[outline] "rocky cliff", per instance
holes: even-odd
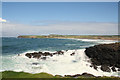
[[[119,72],[120,68],[120,43],[113,43],[111,44],[104,44],[96,45],[92,47],[86,48],[85,52],[87,56],[91,59],[92,63],[91,67],[95,67],[93,68],[97,69],[97,66],[101,66],[101,69],[102,71],[111,72],[111,70],[113,71],[117,71],[118,70]],[[111,66],[111,69],[110,68]],[[117,68],[119,69],[116,69]]]

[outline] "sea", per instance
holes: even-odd
[[[5,71],[9,71],[22,72],[20,71],[31,73],[33,74],[38,73],[45,72],[54,75],[63,75],[61,76],[68,75],[73,75],[77,74],[88,73],[92,74],[96,76],[119,76],[118,73],[119,72],[103,72],[99,67],[101,66],[98,66],[98,70],[93,69],[95,68],[90,67],[91,63],[89,58],[86,56],[84,52],[87,47],[93,46],[99,44],[105,44],[114,43],[118,41],[108,40],[103,40],[95,39],[97,40],[91,39],[64,39],[46,38],[25,38],[7,37],[2,37],[2,44],[0,47],[2,47],[2,54],[0,58],[2,62],[2,68],[0,68],[0,72]],[[64,55],[54,55],[53,57],[49,57],[45,60],[37,59],[33,58],[29,58],[25,56],[26,53],[39,52],[39,51],[44,52],[52,52],[61,51],[61,49],[64,53]],[[75,55],[74,56],[70,56],[71,52],[72,54],[74,51]],[[33,64],[36,63],[37,63],[37,65]]]

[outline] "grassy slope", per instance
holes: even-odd
[[[56,78],[55,80],[58,80],[56,79],[61,80],[60,78],[63,78],[67,80],[66,78],[68,78],[72,80],[76,79],[75,78],[63,77],[59,76],[61,75],[54,76],[50,74],[46,73],[30,74],[31,73],[19,72],[8,71],[4,71],[3,73],[2,71],[2,77],[4,78],[32,78],[30,80],[33,78],[46,78],[46,79],[43,80],[51,80],[47,78]],[[112,77],[106,77],[92,78],[78,77],[78,80],[120,80],[120,78]],[[11,79],[13,80],[15,79]],[[33,79],[33,80],[34,80],[35,79]]]
[[[119,35],[51,35],[45,36],[41,35],[37,36],[39,35],[20,35],[22,36],[18,36],[18,38],[71,38],[84,39],[99,39],[112,40],[116,40],[120,39],[118,36]]]
[[[53,78],[54,76],[50,74],[46,73],[43,73],[33,74],[22,72],[17,72],[9,71],[6,71],[2,72],[2,77],[5,78],[47,78],[45,77],[49,78]]]

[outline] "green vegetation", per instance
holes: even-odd
[[[116,77],[90,77],[92,78],[81,77],[81,76],[77,78],[63,77],[59,75],[56,75],[54,76],[50,74],[46,73],[30,74],[31,73],[20,72],[7,71],[1,72],[2,73],[2,77],[3,79],[1,80],[15,80],[13,79],[18,80],[21,78],[21,80],[27,80],[27,78],[30,80],[37,80],[37,78],[41,78],[41,80],[71,80],[69,79],[74,80],[120,80],[120,78]]]
[[[49,35],[45,35],[47,36],[43,35],[22,35],[17,37],[20,38],[70,38],[83,39],[97,39],[110,40],[116,40],[120,39],[120,37],[117,35],[56,35],[53,34]]]
[[[2,77],[5,78],[47,78],[45,77],[49,78],[53,78],[54,76],[50,74],[46,73],[43,73],[33,74],[22,72],[17,72],[9,71],[6,71],[2,72]]]

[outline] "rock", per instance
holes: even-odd
[[[120,43],[114,43],[110,44],[103,44],[97,45],[87,48],[86,47],[85,53],[91,60],[92,64],[98,66],[104,65],[103,66],[105,65],[110,67],[114,66],[118,68],[120,68]],[[102,68],[104,71],[103,67]]]
[[[64,50],[67,52],[69,50]]]
[[[31,58],[33,56],[29,53],[25,54],[25,56],[28,56],[26,57]]]
[[[60,75],[55,75],[56,78],[64,77]]]
[[[44,52],[38,52],[30,53],[26,53],[25,56],[27,56],[29,58],[33,58],[40,59],[40,58],[44,60],[46,60],[46,55],[47,56],[53,57],[52,56],[57,54],[58,55],[63,55],[65,53],[62,51],[58,51],[54,53],[46,52],[42,53]],[[45,57],[43,57],[44,55]]]
[[[65,53],[62,51],[57,51],[56,53],[59,55],[63,55]]]
[[[104,65],[102,65],[101,68],[102,71],[107,72],[111,72],[111,70],[108,66]]]
[[[83,73],[82,76],[85,77],[96,77],[94,75],[87,73]]]
[[[95,65],[93,65],[94,69],[98,70],[96,69],[99,68]]]
[[[46,52],[42,55],[45,56],[53,56],[51,53],[47,52]]]
[[[75,55],[74,51],[71,55],[70,53],[71,56]]]
[[[78,61],[74,60],[72,60],[73,63],[74,61],[74,63]]]
[[[74,75],[70,76],[72,77],[78,77],[82,75],[80,74],[76,74]]]
[[[98,67],[95,65],[90,65],[90,67],[93,67],[96,71]]]
[[[65,77],[78,77],[82,75],[80,74],[77,74],[73,75],[65,75]]]
[[[17,55],[20,56],[20,54]]]
[[[91,64],[90,67],[93,67]]]
[[[31,63],[34,65],[38,65],[40,63]]]
[[[34,57],[32,58],[36,58],[38,59],[42,56],[38,53],[35,53],[31,55]]]
[[[117,70],[116,71],[115,66],[114,66],[111,68],[113,72],[116,72]]]
[[[42,60],[46,60],[46,57],[41,57]]]
[[[41,52],[37,52],[42,55],[44,54]]]
[[[55,55],[57,54],[58,55],[63,55],[65,53],[62,51],[58,51],[54,53],[52,54]]]
[[[72,77],[72,75],[63,75],[66,77]]]
[[[120,68],[118,68],[118,71],[120,71]]]
[[[27,56],[29,58],[34,58],[39,59],[40,57],[46,55],[44,53],[40,52],[35,52],[33,53],[26,53],[25,56]]]
[[[76,77],[74,78],[81,77],[88,77],[86,78],[92,77],[96,77],[94,75],[87,73],[82,73],[84,74],[80,74],[70,75],[65,75],[65,77]]]

